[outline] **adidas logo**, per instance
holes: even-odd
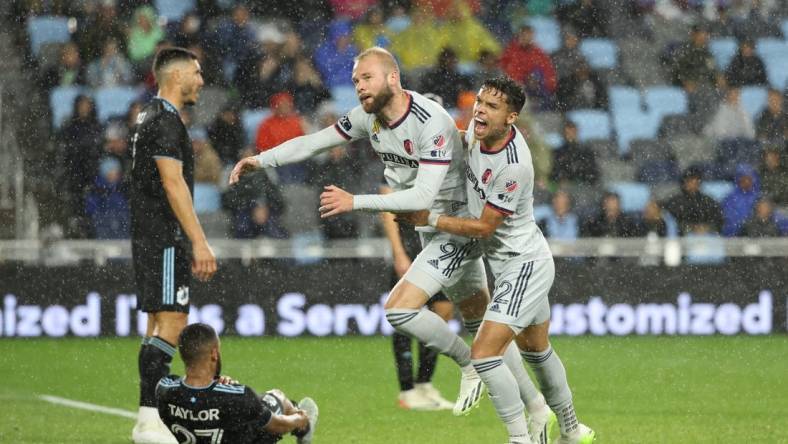
[[[438,269],[439,267],[439,260],[435,259],[431,259],[433,260],[428,260],[428,264],[432,265],[434,268]]]
[[[490,311],[500,313],[500,308],[498,304],[493,304],[489,309]]]

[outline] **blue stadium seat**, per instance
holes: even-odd
[[[549,132],[544,135],[544,140],[551,149],[557,149],[561,147],[564,141],[563,137],[559,133],[553,132]]]
[[[639,91],[635,88],[623,86],[611,86],[608,91],[609,100],[612,112],[627,112],[640,111],[642,107],[641,96]]]
[[[657,135],[660,119],[650,113],[624,112],[614,112],[613,119],[614,126],[617,136],[619,151],[619,155],[626,155],[629,151],[629,146],[630,142],[636,139],[655,139]]]
[[[260,124],[260,122],[271,114],[270,109],[266,108],[261,109],[243,109],[241,118],[246,136],[246,142],[253,145],[255,142],[257,130]]]
[[[155,6],[160,17],[166,18],[168,22],[177,22],[187,13],[193,11],[196,7],[195,0],[155,0]]]
[[[721,201],[734,190],[734,184],[729,181],[703,181],[701,184],[701,192],[711,197],[718,202],[723,202]]]
[[[741,88],[741,103],[743,108],[749,115],[752,120],[755,121],[761,112],[766,106],[767,102],[768,93],[766,88],[757,86],[747,86]]]
[[[726,69],[738,51],[738,46],[736,40],[730,36],[725,38],[719,38],[711,39],[709,43],[709,48],[715,60],[717,67],[721,70]]]
[[[535,205],[533,208],[534,212],[533,213],[534,219],[537,223],[545,219],[553,214],[553,211],[551,206],[547,204],[543,204],[539,205]]]
[[[338,113],[344,114],[360,104],[354,86],[337,86],[330,89],[332,100]]]
[[[667,211],[663,210],[662,212],[662,216],[666,226],[666,238],[670,238],[670,239],[679,237],[679,231],[678,224],[675,218],[672,214]]]
[[[726,258],[725,251],[725,246],[719,235],[713,234],[701,234],[687,233],[685,236],[685,244],[686,248],[685,255],[686,256],[685,263],[693,265],[712,265],[724,263]]]
[[[767,77],[771,86],[776,89],[781,91],[788,86],[788,54],[779,55],[779,58],[775,58],[765,61],[767,74]]]
[[[667,115],[684,114],[688,112],[688,99],[684,90],[678,87],[666,86],[654,86],[646,89],[645,94],[645,101],[648,112],[656,115],[660,120]]]
[[[783,34],[784,39],[788,40],[788,19],[784,19],[781,24],[780,29],[781,27],[782,36]]]
[[[587,60],[591,68],[596,69],[612,69],[618,67],[618,58],[617,60],[618,47],[612,40],[604,38],[588,38],[583,40],[580,45],[580,50]]]
[[[651,161],[643,163],[638,172],[638,181],[644,183],[652,185],[668,182],[677,182],[680,176],[680,172],[676,161],[672,160],[659,160],[657,161]]]
[[[28,18],[27,29],[32,53],[37,56],[42,46],[47,43],[64,43],[70,40],[69,17],[53,16],[40,16]]]
[[[139,91],[132,87],[108,87],[95,90],[94,94],[94,98],[96,102],[97,112],[98,117],[101,122],[106,122],[109,118],[117,116],[122,116],[126,114],[130,105],[139,97]]]
[[[560,48],[562,44],[560,32],[560,27],[558,23],[554,18],[544,17],[530,17],[525,21],[534,29],[534,39],[536,44],[547,53],[552,53]]]
[[[84,88],[72,86],[61,86],[53,89],[50,93],[49,101],[52,117],[52,124],[53,128],[60,128],[63,123],[70,117],[73,111],[74,101],[78,95],[85,92]]]
[[[645,207],[650,198],[650,188],[646,185],[642,183],[632,182],[613,182],[607,186],[608,190],[616,193],[620,198],[621,209],[625,212],[641,212]]]
[[[214,184],[210,183],[196,182],[194,185],[194,194],[193,199],[195,212],[198,214],[212,213],[221,210],[221,193],[218,187]]]
[[[605,140],[610,139],[611,135],[610,117],[607,112],[596,110],[577,110],[567,113],[567,117],[578,127],[578,139],[583,142],[593,140]]]
[[[788,42],[785,40],[777,38],[762,38],[757,40],[756,45],[756,53],[763,59],[764,63],[768,64],[770,60],[788,57]]]

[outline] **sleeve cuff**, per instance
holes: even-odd
[[[514,212],[512,211],[496,205],[488,201],[487,203],[486,201],[486,206],[500,213],[505,216],[511,216]]]

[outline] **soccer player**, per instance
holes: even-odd
[[[187,326],[181,333],[178,348],[185,367],[185,378],[171,375],[161,379],[156,388],[159,415],[181,443],[200,444],[230,443],[237,444],[269,444],[278,442],[286,432],[295,435],[299,444],[311,444],[318,417],[318,407],[311,398],[304,398],[296,406],[281,391],[273,389],[258,397],[253,389],[220,375],[221,369],[220,341],[214,329],[208,325],[199,323]]]
[[[153,68],[159,87],[158,94],[139,113],[132,146],[131,211],[132,255],[138,294],[138,309],[148,313],[147,331],[138,356],[140,383],[140,404],[137,422],[132,431],[132,438],[135,443],[176,443],[159,418],[155,400],[155,388],[158,381],[167,375],[180,332],[186,326],[189,307],[190,272],[203,281],[210,279],[217,269],[216,260],[195,213],[192,200],[194,165],[192,145],[179,113],[184,106],[195,104],[203,84],[201,69],[195,54],[181,48],[167,48],[156,53]]]
[[[468,145],[466,178],[468,206],[473,217],[459,217],[426,211],[398,216],[398,220],[420,226],[430,226],[440,231],[479,239],[495,279],[495,289],[480,328],[472,346],[472,363],[487,386],[495,409],[508,429],[511,443],[531,443],[538,428],[529,429],[524,413],[523,396],[517,396],[517,380],[503,360],[503,352],[515,341],[534,372],[548,405],[556,413],[560,431],[559,444],[594,442],[595,433],[577,420],[564,367],[548,340],[550,311],[548,296],[555,274],[553,258],[548,245],[533,218],[533,194],[534,172],[529,149],[524,138],[514,125],[525,102],[525,95],[521,87],[510,78],[500,77],[486,80],[478,93],[474,110],[474,118],[465,136]],[[526,406],[531,416],[538,406]]]
[[[313,134],[295,138],[256,156],[243,159],[237,163],[231,174],[230,183],[236,183],[243,172],[260,167],[274,167],[302,161],[336,145],[367,137],[385,165],[384,176],[393,193],[384,195],[353,195],[335,186],[327,186],[321,196],[321,217],[328,217],[354,210],[404,212],[428,209],[447,214],[466,214],[465,193],[461,174],[462,154],[460,137],[449,114],[436,103],[415,92],[404,90],[401,85],[399,69],[393,55],[381,48],[374,47],[362,52],[356,59],[352,77],[360,103],[332,127],[328,127]],[[462,369],[460,392],[454,410],[457,415],[467,414],[480,401],[484,388],[470,361],[470,349],[464,340],[450,330],[447,323],[434,312],[422,309],[430,297],[441,291],[457,303],[462,315],[473,319],[482,317],[489,298],[483,261],[474,240],[426,229],[420,233],[424,247],[404,276],[391,291],[385,306],[387,320],[396,330],[413,337],[453,359]]]

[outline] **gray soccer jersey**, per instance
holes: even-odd
[[[466,169],[468,209],[473,217],[480,218],[485,207],[490,207],[506,216],[491,238],[482,242],[482,247],[494,274],[498,274],[504,262],[514,258],[523,261],[550,259],[552,255],[546,240],[535,222],[533,214],[533,197],[534,169],[529,149],[522,134],[513,126],[503,149],[496,151],[488,151],[473,136],[473,122],[465,135],[469,146]]]

